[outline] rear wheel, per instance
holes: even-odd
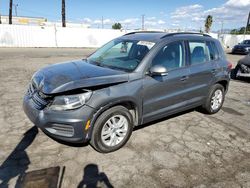
[[[223,104],[225,96],[225,91],[223,86],[219,84],[215,84],[211,89],[205,103],[202,107],[205,112],[209,114],[214,114],[218,112],[221,108]]]
[[[122,146],[126,144],[126,143],[130,137],[133,129],[132,118],[132,117],[128,109],[122,106],[115,106],[102,113],[97,120],[94,126],[92,136],[90,142],[91,145],[98,151],[102,153],[106,153],[115,151],[122,147]]]

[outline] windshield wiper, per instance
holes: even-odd
[[[104,66],[109,68],[112,69],[119,70],[127,72],[131,71],[129,70],[131,69],[122,68],[124,67],[119,67],[108,65],[104,65]]]
[[[97,66],[102,66],[100,62],[92,60],[87,59],[87,61],[91,64],[93,64]]]
[[[94,60],[87,59],[87,61],[91,64],[93,64],[97,66],[104,67],[117,70],[120,70],[128,72],[131,70],[129,69],[127,69],[122,67],[118,67],[110,65],[105,64]]]

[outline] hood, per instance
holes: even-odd
[[[35,73],[32,79],[33,85],[40,91],[46,94],[53,94],[60,93],[76,89],[87,88],[104,85],[115,84],[129,81],[128,80],[128,73],[121,71],[98,66],[87,63],[84,59],[79,61],[69,62],[56,64],[46,67],[42,69]]]
[[[244,64],[250,66],[250,54],[247,55],[243,58],[239,60],[238,64]]]

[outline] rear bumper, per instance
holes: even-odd
[[[85,130],[85,127],[88,120],[90,120],[95,111],[94,109],[86,105],[81,108],[75,110],[65,111],[54,111],[47,109],[40,110],[36,109],[32,102],[32,100],[26,95],[23,100],[23,109],[25,113],[32,122],[44,132],[49,136],[56,139],[72,143],[80,143],[87,142],[90,138],[90,134],[89,136],[90,129]]]

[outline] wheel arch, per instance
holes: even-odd
[[[89,134],[87,135],[91,136],[92,134],[93,128],[95,124],[96,121],[101,114],[107,110],[113,107],[118,106],[122,106],[128,109],[132,116],[133,120],[133,125],[136,126],[140,124],[142,120],[141,119],[141,110],[136,102],[132,100],[119,100],[117,101],[113,101],[107,104],[103,105],[101,105],[98,109],[93,115],[91,121],[90,129],[89,130]],[[88,138],[91,139],[91,137]]]
[[[214,84],[219,84],[223,86],[224,88],[225,94],[228,90],[229,81],[227,80],[220,80],[218,81]]]

